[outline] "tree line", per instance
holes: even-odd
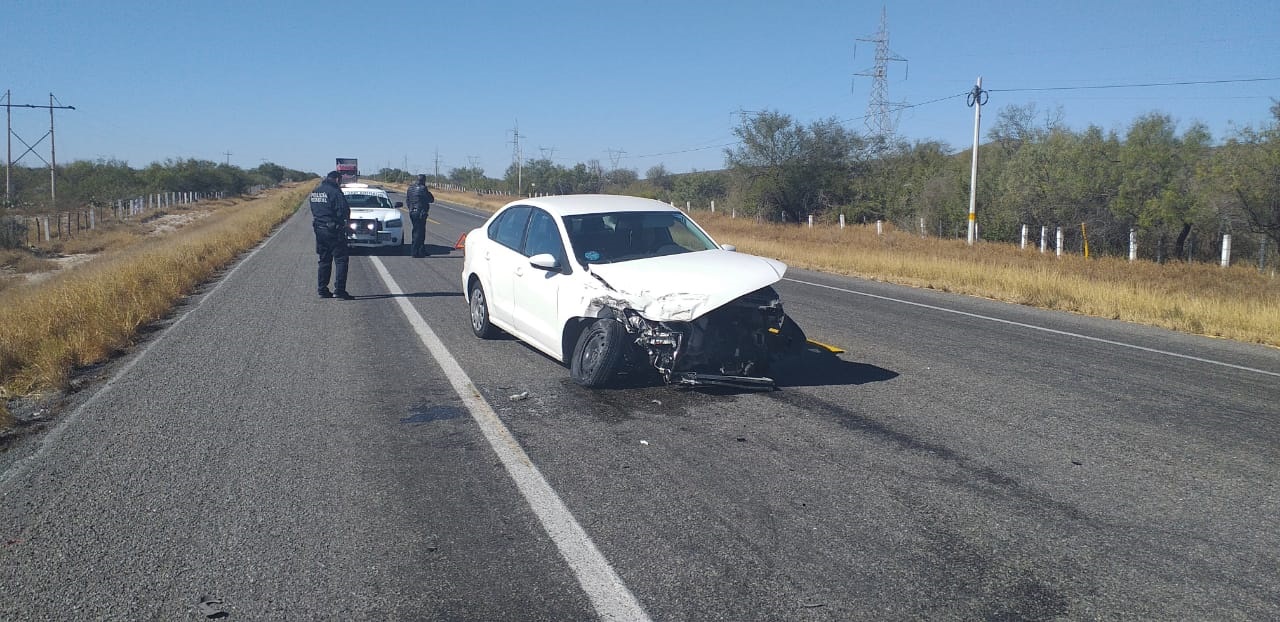
[[[1092,126],[1078,132],[1063,125],[1061,111],[1039,114],[1034,105],[1004,107],[980,148],[976,217],[983,240],[1019,242],[1024,224],[1035,233],[1062,227],[1081,244],[1086,233],[1090,247],[1108,254],[1127,254],[1131,229],[1139,235],[1142,254],[1154,260],[1214,258],[1222,234],[1232,234],[1239,252],[1257,251],[1262,243],[1280,247],[1280,102],[1270,108],[1272,119],[1261,128],[1244,127],[1217,144],[1203,124],[1195,123],[1180,131],[1170,116],[1154,112],[1135,119],[1123,134]],[[959,237],[967,230],[971,150],[953,154],[947,145],[934,141],[902,142],[875,140],[848,130],[832,119],[804,125],[779,112],[765,112],[744,120],[735,132],[741,143],[726,153],[732,196],[743,210],[779,220],[798,221],[810,215],[843,216],[856,222],[884,220],[911,232],[921,228],[934,235]]]
[[[247,170],[235,166],[196,159],[172,159],[153,163],[142,169],[133,169],[125,161],[101,159],[96,161],[80,160],[56,167],[52,181],[48,168],[31,168],[14,166],[10,171],[11,198],[4,201],[3,207],[14,212],[52,212],[89,206],[105,205],[117,200],[155,193],[178,192],[224,193],[230,195],[239,195],[256,186],[273,186],[282,182],[315,178],[316,174],[294,170],[269,162]],[[56,184],[56,205],[51,205],[51,183]]]
[[[1078,252],[1087,240],[1091,252],[1125,256],[1133,229],[1139,240],[1139,255],[1154,260],[1215,260],[1223,233],[1230,234],[1238,256],[1280,247],[1280,101],[1270,106],[1271,119],[1260,128],[1242,127],[1218,143],[1200,122],[1181,129],[1170,116],[1155,112],[1137,118],[1122,132],[1092,126],[1076,131],[1062,124],[1062,111],[1039,112],[1034,104],[1001,108],[980,147],[976,215],[981,239],[1019,243],[1024,224],[1036,244],[1043,228],[1052,235],[1062,227],[1069,249]],[[725,169],[672,175],[661,165],[650,168],[643,179],[631,169],[607,169],[596,160],[567,167],[542,158],[510,165],[501,179],[487,178],[481,168],[457,168],[435,180],[471,188],[523,194],[625,193],[706,207],[712,200],[745,216],[791,223],[808,221],[890,222],[900,229],[940,237],[966,237],[972,149],[957,151],[940,141],[906,141],[857,133],[832,118],[805,124],[782,112],[767,111],[743,117],[734,132],[739,144],[725,151]]]

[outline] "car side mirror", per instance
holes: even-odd
[[[398,210],[398,208],[402,208],[404,205],[404,203],[399,201],[395,203],[395,206]]]
[[[560,264],[551,253],[540,253],[529,258],[529,262],[532,267],[542,270],[549,271],[560,271]]]
[[[723,250],[730,251],[736,251],[736,246],[731,244],[722,244],[720,245]]]

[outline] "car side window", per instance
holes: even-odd
[[[530,216],[531,208],[526,206],[516,206],[507,210],[492,223],[488,229],[489,238],[500,244],[516,251],[521,250],[525,230]]]
[[[544,253],[548,253],[555,257],[562,267],[566,266],[566,256],[559,230],[553,217],[542,209],[533,209],[524,248],[524,256],[529,257]]]

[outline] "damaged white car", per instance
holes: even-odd
[[[518,200],[505,206],[480,227],[465,235],[462,282],[475,335],[492,339],[501,329],[570,367],[574,381],[588,387],[606,386],[620,373],[653,369],[668,383],[725,385],[748,388],[773,388],[769,365],[800,350],[806,341],[802,331],[786,314],[772,285],[781,279],[787,267],[777,260],[735,252],[733,246],[720,246],[682,211],[656,200],[616,195],[566,195]]]

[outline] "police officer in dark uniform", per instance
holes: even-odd
[[[317,291],[321,298],[338,298],[344,300],[354,299],[346,290],[349,257],[346,234],[346,226],[350,212],[348,203],[338,184],[342,175],[337,171],[331,171],[309,195],[309,203],[313,218],[313,228],[316,239],[316,250],[318,257]],[[331,293],[328,287],[332,271],[334,289]]]
[[[434,201],[434,197],[427,187],[425,175],[419,174],[415,183],[410,185],[406,192],[406,201],[412,226],[412,242],[411,251],[412,257],[419,258],[425,257],[425,226],[429,212],[430,204]]]

